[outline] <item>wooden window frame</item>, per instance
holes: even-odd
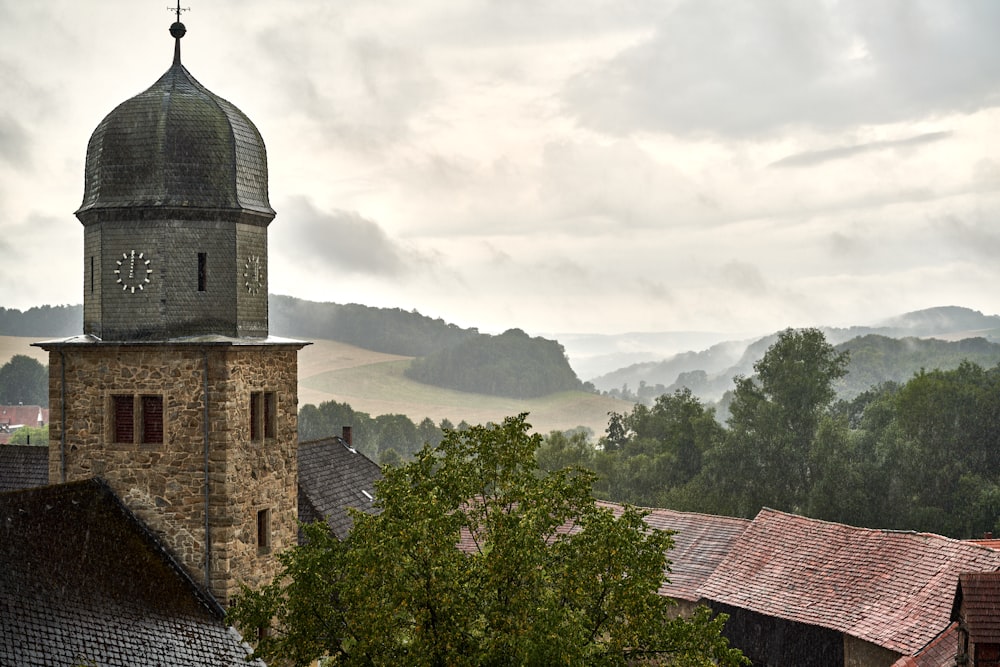
[[[277,393],[273,391],[255,391],[250,394],[249,412],[250,440],[254,442],[261,442],[275,439],[277,435]]]
[[[160,445],[165,442],[166,426],[164,407],[164,399],[162,394],[112,394],[109,403],[109,440],[115,444],[128,445]]]

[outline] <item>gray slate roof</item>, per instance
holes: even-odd
[[[10,491],[48,485],[48,462],[49,448],[40,446],[10,445],[0,445],[0,493]]]
[[[235,106],[206,89],[180,64],[179,57],[152,87],[116,107],[95,129],[88,145],[85,173],[85,194],[77,216],[85,222],[90,211],[141,207],[170,211],[178,208],[243,210],[265,215],[269,221],[274,215],[268,200],[266,152],[262,138],[253,123]]]
[[[222,610],[174,562],[150,532],[129,512],[102,481],[91,480],[0,494],[0,665],[31,666],[97,664],[103,667],[143,665],[180,666],[245,666],[249,649],[236,632],[224,624]]]
[[[351,528],[352,522],[347,508],[352,507],[371,514],[377,510],[371,505],[375,492],[375,482],[381,478],[381,469],[377,464],[351,448],[339,436],[324,439],[300,443],[298,454],[299,487],[298,496],[299,520],[307,524],[324,518],[337,538],[344,539]]]

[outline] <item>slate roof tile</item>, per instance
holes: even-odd
[[[352,507],[368,513],[377,511],[372,502],[375,494],[375,482],[381,478],[381,469],[377,464],[347,445],[340,436],[300,443],[298,451],[299,499],[299,520],[308,523],[324,518],[337,538],[345,538],[352,524],[347,508]]]
[[[0,493],[10,491],[48,485],[48,463],[49,447],[18,445],[0,445]]]
[[[144,664],[179,667],[245,665],[249,649],[236,632],[225,626],[221,608],[190,580],[151,533],[121,503],[106,484],[98,479],[0,494],[0,665],[60,665],[94,664],[123,667]]]
[[[734,543],[732,549],[698,591],[709,600],[800,623],[825,627],[906,655],[914,655],[949,624],[953,597],[960,571],[996,571],[1000,566],[1000,552],[965,542],[931,534],[859,528],[763,509]]]

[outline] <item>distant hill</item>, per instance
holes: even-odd
[[[79,334],[82,330],[82,305],[43,306],[31,308],[25,311],[0,307],[0,335],[7,336],[36,336],[42,338],[54,338]]]
[[[970,309],[951,306],[906,313],[869,327],[821,328],[828,340],[838,348],[852,353],[848,374],[837,390],[841,397],[852,398],[874,384],[886,381],[904,382],[921,369],[954,369],[964,358],[987,368],[1000,363],[1000,316],[988,316]],[[753,365],[776,339],[776,334],[749,341],[730,341],[717,344],[701,352],[685,352],[660,361],[632,365],[593,379],[593,384],[602,391],[620,391],[624,388],[646,400],[685,386],[704,400],[717,401],[733,386],[733,377],[753,375]]]
[[[414,360],[405,373],[406,377],[427,384],[464,391],[516,398],[535,398],[563,391],[581,390],[583,386],[566,359],[563,348],[558,342],[538,337],[530,337],[520,329],[511,329],[498,336],[481,334],[455,345]]]

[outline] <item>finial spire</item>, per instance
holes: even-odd
[[[180,20],[181,13],[184,11],[190,11],[190,7],[186,8],[181,8],[180,4],[180,0],[177,0],[177,7],[167,7],[169,11],[175,12],[176,16],[176,21],[170,27],[170,33],[175,39],[174,64],[180,64],[180,40],[186,33],[186,28]]]

